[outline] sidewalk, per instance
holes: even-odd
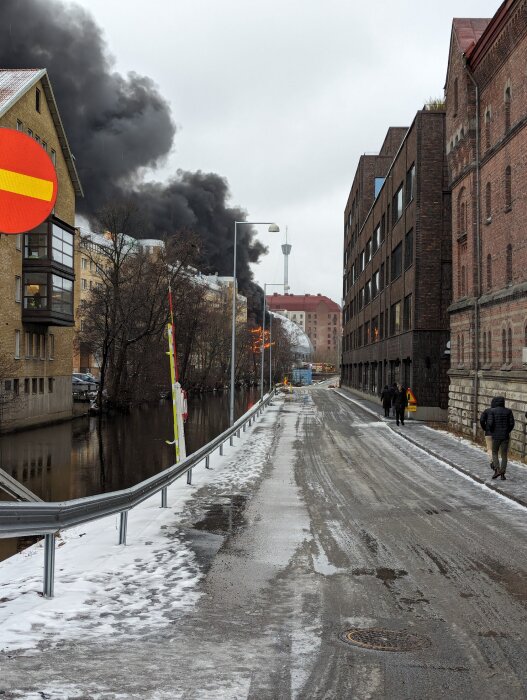
[[[335,391],[343,397],[387,423],[392,430],[429,454],[437,458],[483,485],[520,504],[527,507],[527,467],[519,462],[509,461],[507,469],[507,480],[492,480],[493,473],[489,466],[488,456],[483,448],[472,444],[468,439],[457,437],[447,432],[431,428],[422,423],[410,419],[406,421],[404,426],[397,427],[394,420],[384,418],[381,403],[362,398],[346,388],[342,388]]]

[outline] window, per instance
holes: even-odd
[[[32,355],[32,344],[31,333],[27,332],[25,334],[25,357],[29,359]]]
[[[363,308],[364,304],[364,288],[361,288],[359,291],[359,300],[358,302],[359,306],[359,310]]]
[[[371,292],[371,279],[368,281],[365,286],[365,305],[369,303],[370,302],[372,297]]]
[[[24,129],[22,121],[21,121],[18,119],[17,118],[16,127],[17,131],[23,131]]]
[[[365,262],[368,263],[371,259],[371,257],[372,239],[369,239],[366,244],[365,253]]]
[[[24,257],[28,259],[40,259],[48,257],[48,249],[47,222],[45,222],[32,231],[25,234],[25,242]]]
[[[54,334],[49,334],[49,341],[48,345],[49,351],[49,358],[50,360],[54,359],[55,351],[55,339]]]
[[[22,249],[22,234],[16,234],[15,238],[16,240],[16,250],[21,251]]]
[[[413,228],[405,235],[405,242],[404,257],[405,255],[404,266],[407,270],[413,263]]]
[[[28,127],[27,132],[28,136],[33,137],[33,133],[32,129],[29,129]]]
[[[372,296],[372,299],[376,297],[378,295],[379,291],[379,270],[378,270],[373,274],[372,279],[372,288],[371,292]]]
[[[489,149],[491,145],[491,114],[490,109],[487,109],[485,116],[485,145],[486,149]]]
[[[14,355],[15,359],[19,359],[20,357],[20,352],[21,334],[20,330],[15,330],[15,351]]]
[[[380,312],[379,332],[379,337],[380,341],[383,338],[384,334],[384,312]]]
[[[487,360],[489,364],[492,362],[492,355],[491,336],[491,332],[489,329],[487,336]]]
[[[399,333],[401,329],[401,302],[399,301],[392,305],[390,309],[390,334],[393,335]]]
[[[36,111],[40,113],[41,109],[41,92],[39,88],[36,88],[35,99],[35,105]]]
[[[24,276],[24,309],[46,309],[48,305],[47,300],[47,275],[44,273],[26,273]]]
[[[71,268],[73,268],[73,235],[55,224],[52,224],[52,254],[53,260]]]
[[[457,114],[458,110],[459,103],[458,102],[458,80],[457,77],[454,81],[454,91],[453,89],[454,95],[454,116]]]
[[[56,151],[53,149],[50,150],[50,155],[53,165],[56,166]]]
[[[461,363],[464,364],[465,362],[465,349],[464,338],[464,334],[462,334],[461,337]]]
[[[401,185],[394,195],[392,203],[392,226],[399,220],[402,215],[403,207],[403,186]]]
[[[371,326],[371,338],[372,342],[377,342],[379,339],[379,332],[378,317],[376,316],[372,319]]]
[[[359,272],[361,272],[364,270],[365,264],[365,254],[363,250],[360,254],[359,259]]]
[[[508,212],[512,207],[512,194],[511,171],[511,167],[507,166],[505,173],[505,208]]]
[[[52,300],[51,304],[52,310],[65,314],[73,314],[73,282],[57,275],[52,275]]]
[[[32,394],[37,394],[38,390],[38,382],[37,378],[32,378]]]
[[[391,281],[392,281],[402,274],[402,242],[396,246],[392,252],[391,263]]]
[[[24,392],[25,394],[29,394],[30,392],[30,380],[29,378],[25,378],[24,381]]]
[[[363,337],[363,327],[361,324],[358,329],[358,346],[361,347],[363,343],[362,341]]]
[[[370,344],[371,340],[370,331],[370,322],[366,322],[364,325],[364,343],[365,345]]]
[[[491,183],[487,181],[485,191],[485,213],[488,224],[491,220],[492,213],[491,190]]]
[[[22,286],[22,281],[20,276],[15,276],[15,302],[19,303],[21,302]]]
[[[406,206],[411,202],[415,195],[415,164],[412,164],[411,168],[408,170],[406,175],[405,200]]]
[[[384,183],[385,179],[384,177],[375,177],[374,184],[374,195],[376,199]]]
[[[54,389],[54,378],[50,377],[48,379],[48,393],[53,393]]]
[[[42,394],[44,393],[44,378],[39,378],[39,393]]]
[[[13,392],[15,396],[18,396],[20,392],[20,382],[18,378],[15,378],[13,381]]]
[[[483,331],[483,364],[486,365],[487,363],[487,333]]]
[[[5,380],[4,383],[4,388],[6,392],[11,392],[12,388],[12,381],[10,380]]]
[[[490,252],[487,256],[487,267],[486,271],[487,279],[487,289],[489,292],[492,288],[492,258]]]
[[[82,257],[81,260],[81,268],[82,270],[86,270],[87,268],[87,264],[88,262],[86,258]]]
[[[506,284],[511,286],[513,279],[513,270],[512,249],[512,245],[508,243],[506,251]]]
[[[506,135],[510,131],[511,125],[511,90],[508,86],[505,91],[504,98],[504,129]]]
[[[507,361],[509,365],[512,364],[512,328],[509,326],[507,333]]]
[[[403,330],[410,330],[412,326],[412,296],[411,294],[404,297],[403,318]]]
[[[372,253],[375,253],[380,245],[381,241],[380,232],[380,223],[375,227],[372,240]]]
[[[502,364],[504,365],[506,364],[507,354],[507,345],[506,330],[502,328]]]
[[[42,335],[41,337],[40,350],[40,359],[45,361],[46,357],[46,335]]]

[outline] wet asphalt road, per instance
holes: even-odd
[[[196,504],[180,523],[207,573],[202,583],[204,594],[193,612],[182,617],[164,631],[129,643],[85,643],[4,661],[4,673],[25,678],[25,687],[38,688],[39,679],[73,680],[87,688],[97,682],[103,690],[99,698],[235,698],[266,699],[487,698],[519,699],[527,697],[527,597],[526,510],[475,484],[396,436],[385,424],[325,388],[315,388],[296,399],[285,401],[277,421],[274,447],[263,477],[253,493],[227,494],[214,510],[203,513]],[[345,644],[338,636],[353,627],[411,631],[423,644],[422,648],[401,652],[375,651]]]

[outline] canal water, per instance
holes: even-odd
[[[129,487],[159,472],[174,463],[174,447],[165,443],[173,438],[172,405],[170,400],[135,408],[127,415],[103,416],[100,425],[98,417],[81,417],[72,421],[4,436],[0,438],[0,467],[46,501],[63,501]],[[189,416],[185,428],[187,455],[195,451],[225,430],[229,424],[229,394],[225,392],[220,394],[209,393],[190,397],[188,401]],[[243,415],[259,398],[259,390],[237,391],[235,399],[235,417]],[[12,555],[29,543],[19,539],[0,539],[0,560]],[[0,490],[0,500],[12,500],[9,496]]]

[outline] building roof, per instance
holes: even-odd
[[[330,312],[340,312],[340,308],[337,303],[333,301],[326,296],[319,294],[314,295],[308,294],[303,295],[285,294],[275,293],[266,297],[267,303],[270,309],[283,309],[287,311],[308,311],[306,312],[316,311],[321,303],[325,304]]]
[[[27,93],[37,82],[41,81],[60,144],[75,191],[78,196],[83,196],[83,192],[75,163],[74,157],[71,151],[60,116],[51,85],[46,69],[10,69],[0,68],[0,117],[15,105],[17,101]]]
[[[453,31],[455,32],[461,52],[468,56],[473,48],[480,38],[491,21],[489,18],[453,18]]]

